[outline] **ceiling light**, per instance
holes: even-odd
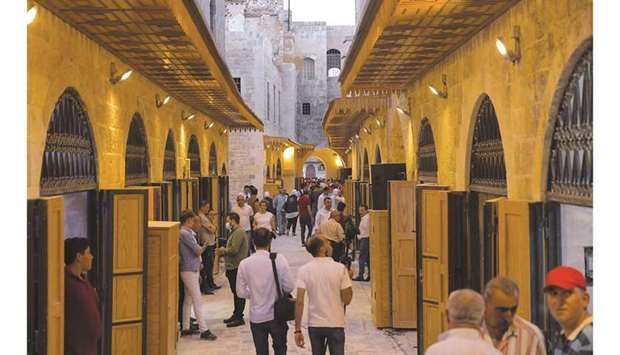
[[[115,64],[116,63],[111,63],[110,72],[110,83],[114,85],[129,78],[131,75],[133,71],[129,69],[125,71],[120,74],[117,74],[117,70]]]
[[[194,113],[188,113],[187,116],[183,110],[181,114],[182,121],[188,121],[193,119],[197,115]]]
[[[157,93],[155,97],[156,107],[158,108],[162,107],[162,106],[167,104],[171,99],[171,97],[170,95],[166,96],[162,101],[158,94]]]
[[[520,40],[519,27],[515,26],[513,29],[513,33],[512,38],[514,42],[514,50],[511,50],[510,51],[500,36],[496,40],[496,47],[501,56],[512,62],[514,64],[518,63],[521,57],[520,48]]]
[[[432,85],[428,85],[429,90],[436,96],[446,99],[448,95],[447,90],[447,81],[445,73],[443,76],[442,74],[443,91],[440,91]]]
[[[33,5],[27,12],[27,24],[31,24],[37,16],[38,10],[36,5]]]

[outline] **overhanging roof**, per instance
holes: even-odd
[[[264,145],[266,148],[268,146],[276,148],[277,147],[282,148],[293,147],[297,149],[301,149],[301,145],[293,140],[287,137],[283,137],[271,136],[264,135],[263,137]]]
[[[263,124],[242,99],[223,60],[220,56],[213,40],[193,0],[35,0],[40,4],[112,53],[141,74],[157,84],[176,99],[184,103],[227,126],[238,127],[251,126],[263,130]]]
[[[345,64],[339,79],[343,95],[351,91],[372,88],[402,88],[407,86],[470,39],[487,25],[516,4],[520,0],[478,0],[474,1],[440,0],[431,1],[425,0],[384,0],[369,2],[348,54]]]
[[[387,110],[389,104],[388,100],[388,96],[382,95],[377,96],[365,96],[338,98],[331,101],[322,123],[323,128],[328,138],[330,147],[337,150],[345,150],[349,145],[349,139],[359,132],[361,126],[365,119],[372,115],[377,115]]]

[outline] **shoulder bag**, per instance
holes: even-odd
[[[278,296],[276,301],[274,305],[274,319],[280,321],[289,321],[295,319],[295,305],[296,301],[290,293],[283,293],[280,285],[277,271],[275,261],[277,253],[270,253],[270,257],[272,265],[277,291]]]

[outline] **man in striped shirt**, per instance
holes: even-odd
[[[510,278],[500,276],[491,280],[486,284],[484,292],[485,304],[485,314],[483,328],[486,340],[493,344],[495,348],[505,355],[546,355],[544,338],[541,331],[533,324],[522,318],[516,315],[519,297],[519,289],[516,283]]]

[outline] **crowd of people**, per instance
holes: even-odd
[[[218,230],[217,215],[208,202],[201,203],[197,214],[191,210],[182,211],[180,218],[179,259],[179,319],[182,337],[198,335],[200,339],[215,341],[217,337],[207,326],[202,294],[213,294],[222,287],[214,283],[213,274],[215,256],[224,257],[225,273],[233,296],[232,315],[223,321],[229,328],[245,325],[244,312],[247,299],[250,304],[249,323],[257,355],[269,354],[269,336],[275,355],[287,354],[288,321],[294,320],[294,339],[298,348],[307,346],[302,327],[304,304],[308,302],[307,333],[313,355],[329,353],[333,355],[344,354],[346,307],[353,298],[352,281],[368,281],[370,277],[368,207],[363,205],[359,207],[359,223],[345,213],[346,202],[338,185],[315,181],[304,182],[300,190],[288,193],[283,188],[273,199],[267,192],[260,201],[254,186],[248,186],[236,196],[236,204],[226,216],[227,239],[217,248],[218,236],[224,235]],[[481,294],[469,289],[456,290],[449,295],[445,312],[449,328],[425,352],[430,355],[441,354],[567,355],[592,353],[593,321],[588,309],[590,299],[583,274],[574,268],[561,266],[550,271],[546,277],[544,291],[547,305],[551,315],[561,327],[561,333],[548,350],[542,333],[535,325],[518,316],[519,287],[511,278],[499,276],[489,281]],[[65,348],[67,354],[97,354],[97,339],[101,336],[101,319],[98,312],[96,293],[84,275],[91,268],[93,257],[86,239],[70,238],[65,241],[65,259],[66,267]],[[301,244],[312,256],[312,260],[300,267],[295,281],[285,256],[270,251],[273,239],[284,236],[296,237],[296,226],[299,219]],[[359,252],[357,277],[353,278],[349,249],[353,238],[357,238]],[[289,316],[275,310],[277,302],[294,303]],[[295,291],[296,300],[289,297]]]

